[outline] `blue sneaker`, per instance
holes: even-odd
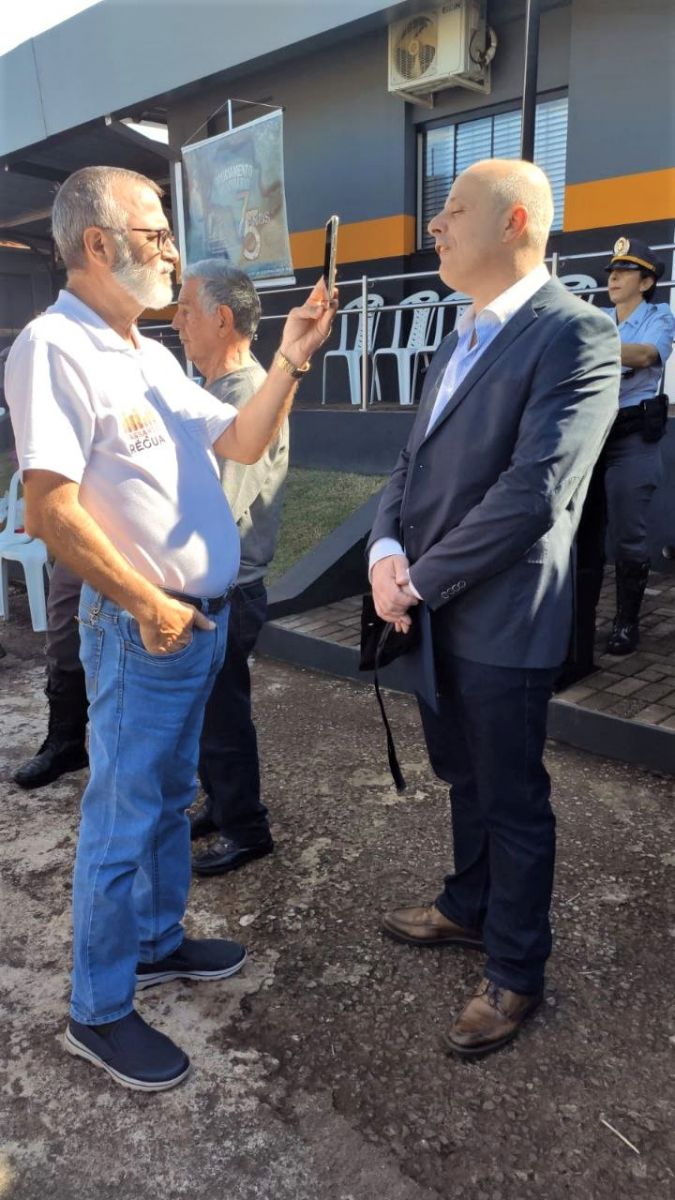
[[[155,963],[138,963],[136,970],[136,991],[175,979],[218,980],[230,977],[242,968],[246,960],[246,950],[241,944],[225,939],[191,939],[186,936],[180,946],[170,955]]]
[[[190,1069],[190,1061],[186,1054],[166,1036],[148,1025],[135,1010],[122,1019],[102,1025],[92,1026],[70,1019],[65,1036],[65,1046],[70,1054],[84,1058],[108,1072],[116,1082],[127,1088],[143,1091],[160,1091],[174,1087],[186,1078]]]

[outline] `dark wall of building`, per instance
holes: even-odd
[[[0,249],[0,349],[11,343],[25,324],[52,302],[55,284],[46,259],[28,251],[5,249]]]
[[[290,63],[235,79],[226,87],[202,90],[198,97],[171,107],[169,115],[170,141],[179,148],[211,114],[230,97],[279,105],[284,108],[286,196],[290,231],[300,231],[320,227],[331,213],[337,211],[345,223],[401,214],[412,199],[408,177],[411,166],[406,138],[406,107],[403,101],[387,93],[387,46],[385,33],[365,35]],[[212,135],[228,128],[223,113],[208,126]],[[265,110],[251,110],[252,117]]]
[[[492,65],[490,94],[484,95],[460,88],[452,88],[436,94],[433,111],[417,105],[411,106],[414,123],[418,125],[434,119],[512,102],[521,96],[523,85],[525,25],[525,5],[523,0],[492,0],[488,5],[488,21],[498,36],[497,50]],[[539,93],[567,87],[569,76],[569,57],[571,14],[571,0],[564,0],[561,5],[551,8],[543,4],[540,25],[539,59],[537,84]]]
[[[567,182],[571,184],[675,167],[675,11],[672,0],[590,0],[574,0],[571,31],[569,88],[574,101],[569,108]]]
[[[401,100],[387,92],[388,44],[386,30],[360,35],[324,50],[253,73],[246,70],[223,86],[202,88],[198,96],[178,100],[169,110],[170,142],[179,149],[228,97],[281,105],[284,109],[286,191],[290,232],[319,228],[331,212],[338,211],[344,223],[405,214],[416,216],[416,127],[445,115],[475,111],[517,101],[522,91],[524,52],[524,0],[491,0],[488,17],[500,40],[492,69],[492,92],[485,96],[458,87],[437,93],[433,110]],[[568,82],[571,11],[569,2],[542,13],[538,86],[540,92],[565,88]],[[208,124],[211,135],[228,127],[223,113]]]

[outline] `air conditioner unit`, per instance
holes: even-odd
[[[433,106],[433,93],[450,87],[459,86],[483,93],[490,92],[490,65],[496,49],[496,34],[486,23],[485,0],[447,0],[444,4],[426,10],[392,24],[389,28],[389,91],[407,100]]]

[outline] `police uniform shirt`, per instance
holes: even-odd
[[[632,313],[622,322],[617,322],[615,308],[602,308],[617,324],[621,343],[655,345],[659,355],[659,362],[653,366],[631,370],[624,368],[620,386],[619,408],[624,408],[638,405],[641,401],[652,398],[658,394],[664,367],[673,349],[673,339],[675,335],[675,316],[667,304],[654,304],[642,301]]]

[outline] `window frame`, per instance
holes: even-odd
[[[425,145],[426,133],[437,129],[460,125],[487,118],[491,119],[504,113],[517,112],[522,109],[522,99],[518,99],[487,105],[474,109],[435,118],[419,124],[417,130],[417,151],[416,155],[417,171],[416,202],[416,253],[430,253],[433,247],[423,245],[426,228],[423,224],[424,219]],[[538,93],[536,99],[536,107],[560,99],[569,99],[569,90],[567,86]],[[553,234],[562,231],[562,224],[560,229],[552,230]],[[494,130],[491,139],[494,144]]]

